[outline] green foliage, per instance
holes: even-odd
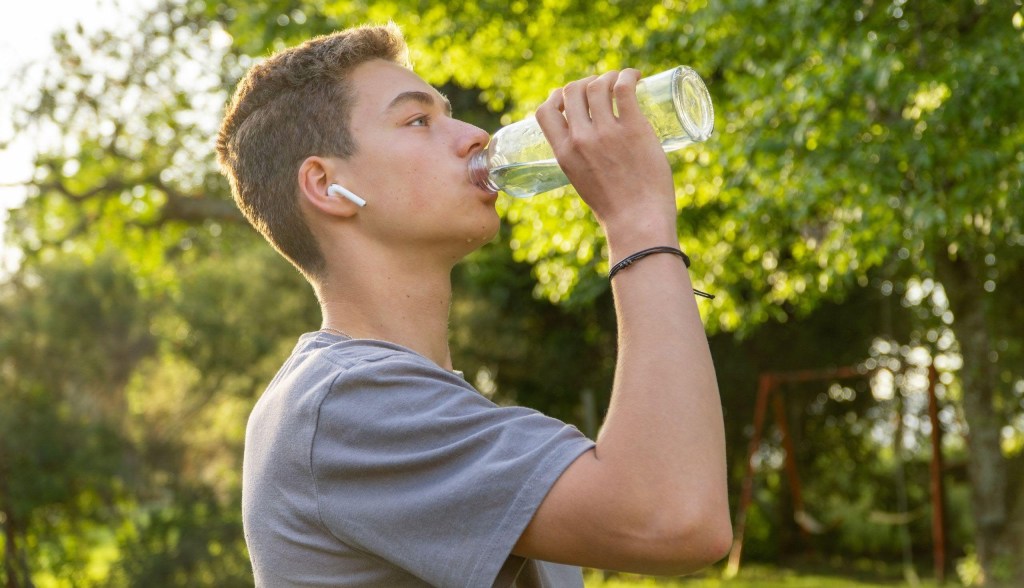
[[[113,246],[125,252],[136,264],[158,272],[164,247],[184,247],[187,237],[179,223],[236,222],[242,218],[232,203],[211,154],[209,138],[214,134],[227,93],[226,86],[238,76],[239,66],[226,51],[216,26],[165,1],[134,30],[104,31],[86,35],[81,28],[61,32],[54,37],[55,60],[32,65],[18,80],[39,80],[39,87],[25,88],[20,81],[3,90],[5,98],[14,95],[22,106],[11,120],[14,133],[33,138],[38,155],[26,205],[14,215],[8,235],[30,260],[59,252],[86,255]]]
[[[622,574],[605,575],[595,570],[585,575],[585,587],[590,588],[752,588],[863,588],[885,586],[920,586],[925,588],[939,585],[927,580],[912,584],[902,581],[897,570],[876,561],[864,560],[856,562],[832,562],[828,565],[788,567],[751,566],[744,569],[738,577],[730,579],[720,578],[711,572],[684,578],[656,578]]]
[[[49,577],[82,585],[247,585],[251,582],[238,509],[241,449],[246,416],[254,399],[295,341],[287,326],[306,324],[309,329],[319,321],[316,310],[296,273],[269,249],[257,247],[250,231],[236,231],[236,244],[249,239],[251,245],[233,253],[229,272],[216,248],[209,248],[203,258],[176,265],[180,257],[163,261],[179,277],[172,290],[161,288],[162,278],[146,273],[113,250],[91,256],[63,255],[51,261],[32,264],[3,286],[0,309],[5,328],[0,333],[0,403],[0,518],[14,540],[9,552],[24,564],[9,561],[11,578]],[[247,278],[257,272],[267,279],[255,285]]]
[[[111,575],[111,584],[142,587],[151,586],[251,586],[251,571],[242,533],[241,516],[235,501],[224,503],[201,489],[183,492],[170,504],[143,509],[134,513],[133,523],[119,539],[122,554],[117,572]]]
[[[608,293],[586,306],[567,308],[530,295],[535,286],[530,276],[530,266],[515,261],[507,242],[509,230],[505,227],[495,244],[475,253],[456,269],[454,280],[456,294],[453,306],[451,340],[453,360],[482,391],[494,395],[498,402],[514,402],[539,409],[586,429],[588,415],[582,413],[581,396],[586,390],[594,395],[597,407],[607,406],[608,388],[615,362],[615,338],[612,303]]]
[[[127,467],[120,452],[124,440],[120,427],[124,407],[121,392],[131,372],[152,345],[145,327],[150,310],[116,254],[102,255],[93,266],[79,259],[67,258],[37,267],[19,284],[5,284],[0,292],[0,313],[5,328],[0,333],[0,403],[5,407],[0,413],[0,518],[12,543],[5,552],[9,581],[16,583],[19,575],[26,579],[32,566],[46,561],[46,568],[73,576],[88,567],[89,555],[73,537],[92,534],[102,525],[115,519],[115,505],[122,493]]]
[[[169,342],[173,341],[174,351],[186,357],[203,378],[211,382],[234,377],[246,378],[245,391],[267,382],[273,373],[254,370],[252,359],[278,353],[281,335],[297,328],[311,330],[319,325],[319,310],[310,288],[291,266],[250,232],[232,227],[232,237],[246,240],[249,246],[235,251],[212,252],[181,269],[172,299],[179,323],[166,325]],[[232,272],[224,272],[224,264],[230,264]],[[260,276],[259,284],[254,284],[252,276]]]

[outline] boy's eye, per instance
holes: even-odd
[[[412,126],[430,126],[430,115],[423,115],[412,120],[409,124]]]

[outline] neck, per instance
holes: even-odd
[[[354,338],[363,338],[387,341],[406,347],[426,357],[445,369],[453,369],[448,344],[448,318],[451,299],[450,266],[403,262],[386,258],[368,259],[364,258],[346,268],[329,268],[329,277],[316,287],[323,315],[323,326],[339,330]]]

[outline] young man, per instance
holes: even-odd
[[[722,417],[713,367],[684,262],[672,252],[645,256],[613,279],[620,345],[611,405],[596,444],[559,421],[524,408],[494,406],[452,370],[447,334],[451,269],[463,256],[490,240],[498,229],[495,196],[469,183],[466,163],[489,140],[486,132],[453,118],[447,100],[408,69],[405,44],[395,27],[365,27],[318,38],[278,54],[254,67],[240,84],[222,125],[217,151],[239,206],[258,230],[310,280],[323,308],[323,328],[301,336],[294,351],[257,403],[248,422],[243,469],[243,518],[257,586],[582,586],[581,566],[661,574],[687,573],[723,557],[730,543]],[[612,263],[651,247],[678,248],[674,189],[668,162],[635,100],[636,70],[583,79],[554,92],[536,115],[564,170],[606,231]]]

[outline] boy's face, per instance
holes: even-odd
[[[479,189],[469,181],[468,164],[471,155],[485,146],[489,138],[485,131],[451,117],[448,100],[411,71],[384,60],[374,60],[358,66],[349,76],[356,93],[349,126],[357,148],[355,155],[337,162],[347,188],[366,199],[370,205],[360,211],[360,223],[384,244],[393,247],[408,247],[418,254],[436,250],[457,259],[490,240],[498,230],[498,217],[494,208],[496,195]]]

